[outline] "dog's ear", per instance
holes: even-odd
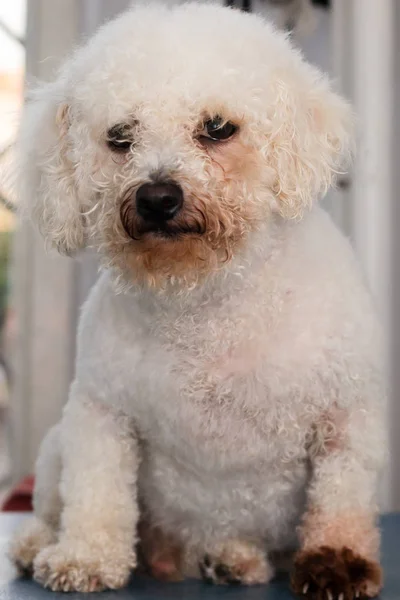
[[[346,168],[350,160],[352,147],[353,116],[349,105],[338,95],[332,91],[328,82],[316,71],[303,65],[306,69],[304,81],[286,81],[281,77],[274,84],[274,111],[269,121],[268,145],[265,149],[269,165],[273,170],[273,190],[277,203],[277,209],[285,218],[295,218],[301,216],[306,208],[312,206],[313,202],[324,195],[335,180],[335,176]]]
[[[74,166],[71,156],[71,141],[69,133],[71,122],[70,109],[63,93],[63,85],[60,80],[43,86],[33,92],[26,105],[21,124],[16,150],[16,184],[19,204],[22,216],[27,216],[36,221],[46,241],[61,253],[70,254],[84,246],[85,241],[84,218],[76,184]]]

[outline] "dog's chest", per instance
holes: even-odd
[[[280,442],[280,431],[290,430],[286,411],[271,394],[264,349],[265,343],[265,332],[255,328],[249,329],[240,318],[235,319],[226,317],[204,321],[186,318],[175,322],[173,327],[157,329],[143,357],[137,386],[141,393],[140,399],[135,405],[135,418],[140,433],[145,440],[162,452],[191,463],[217,463],[225,466],[252,463],[259,458],[273,460],[284,459],[287,454],[293,459],[293,448],[301,449],[303,432],[292,427],[292,441],[286,436],[283,448]]]

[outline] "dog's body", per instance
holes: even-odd
[[[300,224],[285,223],[264,231],[256,252],[232,262],[213,282],[189,294],[155,294],[144,289],[117,296],[107,274],[103,275],[87,303],[81,323],[77,379],[80,392],[130,416],[142,448],[138,489],[154,523],[186,542],[199,544],[202,551],[210,541],[240,536],[265,539],[273,550],[287,548],[294,535],[293,527],[304,509],[305,485],[308,478],[308,452],[316,442],[312,428],[331,410],[367,411],[372,421],[352,430],[352,439],[362,446],[360,460],[375,461],[369,450],[382,442],[376,420],[381,412],[379,389],[373,389],[378,367],[374,353],[378,335],[371,310],[369,321],[364,320],[370,307],[361,282],[351,263],[350,250],[323,212],[317,209]],[[348,363],[347,355],[365,356],[366,371]],[[355,496],[363,483],[351,472]],[[350,388],[339,398],[338,388],[346,385]],[[372,393],[367,399],[363,390],[366,386]]]
[[[296,591],[312,594],[326,592],[373,596],[379,589],[376,481],[385,449],[382,373],[379,333],[371,304],[349,246],[322,210],[315,208],[300,220],[286,217],[301,214],[300,204],[329,182],[341,146],[346,108],[320,81],[310,94],[308,115],[299,120],[308,89],[298,74],[308,78],[311,72],[299,60],[277,33],[261,28],[257,19],[221,9],[190,6],[160,13],[161,38],[163,19],[188,26],[188,40],[197,34],[196,21],[217,16],[238,29],[276,39],[278,79],[272,79],[267,93],[277,86],[278,96],[267,126],[271,143],[260,147],[263,124],[248,128],[246,143],[236,137],[215,147],[201,140],[192,148],[180,132],[178,114],[199,113],[198,102],[224,105],[223,91],[208,90],[203,100],[198,91],[163,101],[139,86],[138,119],[152,124],[127,163],[117,156],[110,162],[94,146],[94,132],[103,130],[98,121],[108,104],[78,107],[92,73],[78,59],[72,88],[61,96],[69,105],[51,109],[61,122],[62,144],[72,144],[55,166],[48,164],[54,150],[46,150],[43,171],[45,204],[39,206],[40,220],[56,245],[71,251],[89,234],[110,262],[84,307],[79,333],[76,375],[61,424],[50,432],[39,457],[35,505],[36,519],[15,542],[13,552],[20,567],[34,567],[35,578],[54,589],[87,590],[122,586],[136,560],[134,550],[138,521],[144,559],[155,575],[166,578],[200,574],[216,582],[265,583],[272,575],[267,555],[294,547],[298,524],[301,544],[293,584]],[[168,229],[147,230],[130,207],[132,188],[137,197],[146,164],[150,174],[168,168],[185,192],[183,214],[168,221]],[[253,118],[259,107],[259,83],[253,74],[241,128],[246,136],[246,110]],[[124,16],[113,28],[119,39],[135,15],[141,24],[151,22],[151,8]],[[66,156],[85,209],[77,208],[64,172]],[[60,208],[51,205],[54,180],[71,199]],[[312,575],[313,565],[326,559],[330,576],[320,584]],[[167,91],[183,85],[171,69],[159,87]],[[301,90],[296,110],[279,111],[294,90]],[[99,99],[106,77],[90,81],[92,97]],[[124,85],[119,117],[108,117],[108,127],[119,120],[129,96]],[[84,136],[94,155],[84,159],[80,145]],[[122,294],[115,293],[115,272],[126,285]],[[96,190],[96,203],[92,208],[85,192]],[[98,56],[99,47],[94,44],[85,60]],[[121,211],[112,211],[117,188]],[[110,32],[110,55],[118,47]],[[126,72],[126,57],[117,64],[122,73]],[[86,119],[93,119],[90,134],[84,129]],[[204,186],[204,200],[195,193]]]

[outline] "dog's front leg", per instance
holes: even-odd
[[[316,443],[312,444],[310,459],[312,466],[312,478],[308,493],[308,506],[299,531],[301,547],[296,557],[292,585],[295,592],[309,600],[352,600],[356,598],[373,598],[378,594],[382,584],[382,576],[379,564],[379,532],[376,521],[377,513],[376,499],[377,476],[383,455],[380,417],[360,408],[352,413],[336,409],[322,418],[315,428]]]
[[[138,444],[127,417],[116,413],[106,405],[94,401],[89,395],[82,393],[75,383],[71,398],[64,412],[61,427],[62,474],[60,488],[63,504],[59,539],[57,543],[42,550],[34,560],[34,576],[41,584],[54,590],[88,592],[108,588],[115,589],[126,585],[131,569],[137,564],[134,550],[138,512],[136,500],[136,485],[138,461]]]

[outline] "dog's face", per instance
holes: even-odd
[[[126,281],[141,280],[159,286],[172,279],[190,284],[227,263],[234,254],[251,241],[252,232],[268,221],[274,211],[286,218],[298,217],[330,184],[348,146],[349,111],[345,103],[330,90],[327,82],[292,49],[287,39],[257,17],[214,6],[189,4],[171,9],[156,7],[134,9],[106,26],[66,64],[57,80],[37,91],[23,121],[20,142],[22,188],[22,201],[32,209],[45,236],[61,251],[70,253],[88,244],[95,246],[108,264],[118,268]]]

